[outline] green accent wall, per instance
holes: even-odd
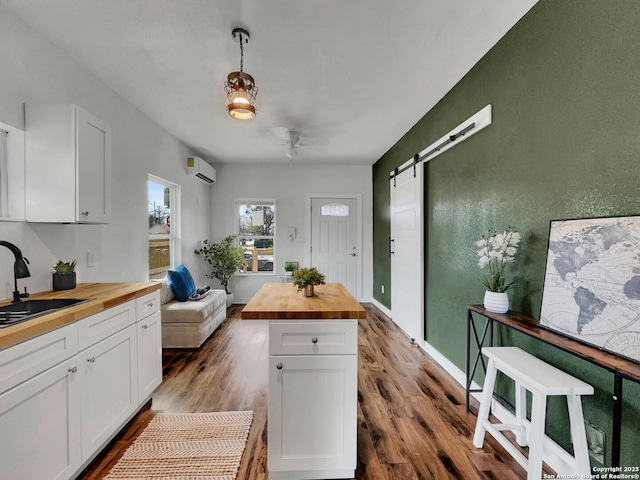
[[[539,315],[550,220],[557,219],[640,214],[640,3],[636,0],[542,0],[489,51],[458,84],[373,166],[374,297],[391,309],[390,259],[388,255],[389,219],[389,172],[441,137],[489,103],[493,106],[493,124],[425,164],[425,286],[426,340],[464,371],[467,303],[482,303],[484,288],[477,279],[486,271],[479,270],[474,242],[490,228],[501,229],[513,224],[523,236],[516,263],[510,271],[517,283],[511,292],[511,309],[538,319]],[[498,333],[502,342],[521,347],[593,384],[597,394],[583,400],[586,420],[606,433],[605,466],[611,461],[612,375],[600,368],[517,333],[505,330]],[[622,466],[640,466],[640,386],[626,380],[623,410]],[[570,451],[566,404],[551,401],[546,433]]]

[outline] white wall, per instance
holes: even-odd
[[[133,106],[4,7],[0,5],[0,122],[24,130],[23,104],[28,102],[51,103],[75,103],[112,126],[113,186],[113,217],[110,225],[67,225],[27,224],[23,222],[0,222],[0,239],[15,243],[30,261],[31,278],[19,280],[20,290],[26,285],[30,292],[51,290],[50,268],[59,259],[67,260],[78,259],[78,282],[109,281],[146,281],[148,277],[147,174],[152,173],[182,186],[182,254],[184,262],[199,283],[205,282],[200,263],[191,253],[210,232],[209,208],[211,188],[186,175],[184,161],[192,152]],[[0,248],[0,299],[9,298],[13,289],[13,256],[8,249]],[[96,252],[96,267],[87,269],[85,253],[89,250]]]
[[[362,194],[363,249],[362,296],[361,301],[370,301],[372,297],[372,175],[371,166],[349,166],[292,165],[216,165],[217,181],[212,187],[211,208],[211,239],[216,242],[235,231],[235,198],[276,198],[276,255],[273,275],[253,274],[234,275],[229,286],[235,296],[234,303],[246,303],[263,283],[281,281],[274,275],[281,274],[284,261],[298,261],[301,266],[308,266],[310,240],[308,230],[310,213],[307,209],[308,193],[332,194]],[[288,227],[297,227],[297,238],[295,242],[288,242]]]

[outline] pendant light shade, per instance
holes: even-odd
[[[229,73],[225,83],[226,101],[226,107],[229,114],[234,118],[243,120],[253,118],[256,113],[256,97],[258,92],[258,88],[253,77],[243,71],[243,59],[244,55],[243,48],[244,44],[249,42],[249,32],[241,28],[237,28],[232,31],[233,40],[239,42],[241,53],[240,70],[235,72]]]

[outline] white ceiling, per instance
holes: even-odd
[[[373,164],[462,78],[474,65],[538,0],[61,0],[0,0],[5,5],[168,131],[212,163],[289,163],[275,133],[287,128],[300,130],[305,147],[300,147],[295,163]],[[223,84],[229,72],[239,70],[240,50],[230,35],[233,27],[243,27],[250,31],[251,41],[245,48],[244,70],[254,77],[259,88],[257,117],[246,122],[230,118],[226,112]]]

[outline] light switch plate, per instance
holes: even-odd
[[[91,251],[87,251],[87,267],[95,267],[95,252]]]

